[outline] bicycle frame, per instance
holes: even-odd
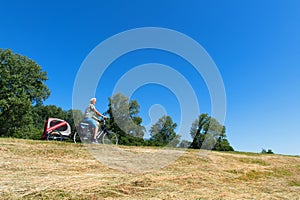
[[[116,134],[111,131],[107,130],[106,119],[101,120],[95,117],[94,119],[98,121],[99,122],[99,130],[96,137],[97,140],[101,140],[101,143],[104,144],[113,144],[117,145],[118,143],[118,138]],[[81,128],[79,129],[86,129],[80,135],[80,140],[84,143],[90,143],[90,142],[92,139],[93,134],[89,125],[90,124],[85,123],[81,123],[80,126]],[[73,139],[75,144],[77,141],[79,136],[77,132],[74,133],[74,137]],[[103,129],[101,129],[101,123],[103,120]],[[85,126],[84,127],[84,128],[81,127]]]
[[[101,130],[100,124],[101,120],[98,120],[99,124],[99,129],[96,137],[97,139],[101,138],[101,137],[104,133],[108,133],[108,131],[106,125],[106,121],[104,118],[103,123],[103,129]]]

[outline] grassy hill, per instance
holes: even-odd
[[[0,138],[0,199],[192,199],[196,200],[215,199],[300,199],[300,157],[277,155],[265,155],[250,153],[228,153],[197,150],[187,150],[178,160],[159,170],[146,173],[134,173],[112,169],[98,161],[88,152],[88,147],[80,144],[64,143]],[[128,151],[133,151],[139,154],[140,147],[118,147]],[[156,148],[147,148],[147,152],[156,151]]]

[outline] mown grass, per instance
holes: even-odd
[[[209,151],[188,149],[177,160],[162,168],[154,171],[135,173],[128,171],[117,170],[100,162],[93,157],[85,145],[60,142],[54,142],[12,139],[0,138],[0,199],[26,199],[30,200],[41,199],[201,199],[205,200],[218,199],[300,199],[300,158],[291,156],[271,155],[263,156],[259,154],[215,152]],[[145,147],[124,147],[123,150],[143,155],[152,151],[157,151],[157,148]],[[173,149],[170,153],[177,150]]]
[[[293,186],[300,187],[300,180],[293,180],[289,182],[289,186]]]
[[[241,155],[251,156],[255,156],[255,157],[263,155],[267,155],[268,154],[264,154],[252,152],[246,152],[234,151],[225,152],[228,154]]]
[[[265,179],[277,177],[276,178],[290,177],[293,174],[287,169],[278,168],[274,168],[269,170],[264,171],[260,171],[252,170],[243,174],[239,179],[242,180],[247,181],[252,180]]]
[[[237,161],[248,164],[255,164],[263,166],[269,166],[270,164],[266,162],[267,161],[261,159],[245,158],[236,158]]]

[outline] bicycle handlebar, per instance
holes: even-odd
[[[97,117],[93,116],[92,118],[99,122],[105,121],[104,122],[104,124],[107,118],[103,118],[102,120]]]

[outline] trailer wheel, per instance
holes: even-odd
[[[56,141],[62,141],[63,137],[61,133],[59,132],[51,132],[47,134],[47,138],[45,138],[49,141],[55,140]]]

